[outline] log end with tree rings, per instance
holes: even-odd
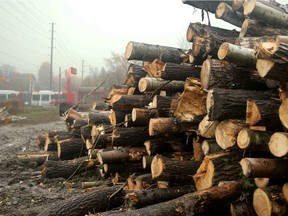
[[[254,184],[259,188],[263,188],[267,187],[270,181],[270,178],[266,178],[262,177],[264,178],[254,178]]]
[[[225,17],[225,13],[227,10],[227,4],[224,2],[220,2],[218,6],[215,13],[215,17],[218,19],[221,19],[224,15]]]
[[[132,53],[133,47],[133,42],[132,41],[128,42],[128,43],[126,47],[125,53],[125,57],[128,61],[130,58]]]
[[[245,19],[243,22],[239,35],[240,38],[243,38],[246,34],[248,29],[249,23],[249,19]]]
[[[284,133],[276,132],[271,136],[269,144],[268,144],[270,152],[275,156],[277,157],[281,157],[285,156],[288,152],[288,133]]]
[[[225,60],[225,58],[229,53],[230,49],[229,48],[229,43],[225,42],[223,43],[222,43],[218,50],[218,54],[217,54],[219,59],[221,60]]]
[[[288,182],[287,182],[283,185],[282,190],[282,191],[284,198],[288,204]]]
[[[147,90],[148,84],[146,79],[145,78],[141,78],[138,83],[138,88],[140,92],[145,92]]]
[[[281,105],[280,104],[279,113],[279,117],[282,124],[287,130],[288,128],[288,99],[285,99]]]
[[[211,66],[210,61],[210,59],[208,59],[204,61],[202,65],[200,79],[201,77],[201,87],[204,89],[208,89],[209,85],[209,78],[211,69],[210,64]]]
[[[152,178],[156,178],[160,176],[163,171],[164,168],[163,165],[161,158],[157,155],[155,156],[154,157],[151,163],[151,170]]]
[[[236,11],[244,10],[243,9],[243,5],[245,1],[246,0],[232,0],[232,8]]]
[[[243,175],[247,177],[249,177],[249,176],[251,172],[252,167],[250,165],[250,161],[248,159],[244,158],[242,160],[241,158],[240,164],[242,168]]]
[[[245,16],[249,16],[253,11],[256,5],[256,1],[245,1],[243,5],[244,7],[243,13]]]
[[[254,191],[253,196],[253,205],[254,209],[258,216],[259,215],[272,215],[272,204],[268,196],[261,188],[258,188]]]
[[[256,64],[256,68],[258,73],[260,77],[266,77],[266,76],[274,65],[275,63],[273,61],[262,59],[258,59]]]
[[[250,142],[250,140],[249,131],[247,129],[243,129],[238,133],[237,140],[237,144],[240,149],[245,149],[249,146]]]

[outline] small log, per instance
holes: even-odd
[[[177,122],[192,122],[199,123],[203,118],[206,114],[207,110],[206,109],[206,101],[207,93],[197,86],[187,86],[183,92],[177,100],[178,104],[175,111],[174,112],[174,116]]]
[[[272,93],[267,91],[258,91],[235,89],[224,89],[217,88],[208,91],[207,100],[207,113],[210,121],[217,120],[226,119],[230,119],[245,118],[246,114],[246,103],[247,99],[258,100],[270,100],[270,98],[276,96]]]
[[[190,193],[195,191],[195,187],[193,190],[193,187],[189,185],[186,186],[181,186],[168,188],[158,189],[158,188],[145,191],[137,191],[126,194],[125,199],[125,203],[128,207],[133,208],[140,208],[151,205],[163,202],[177,198],[184,195],[185,194]]]
[[[287,113],[288,109],[288,99],[285,99],[280,106],[279,111],[279,118],[283,126],[287,129],[288,129],[288,111]]]
[[[282,191],[285,201],[288,202],[288,182],[286,182],[282,187]]]
[[[108,100],[112,98],[114,94],[115,95],[127,95],[127,94],[129,90],[130,86],[126,85],[113,85],[110,90],[109,93],[108,97],[107,98]]]
[[[216,141],[221,148],[225,150],[226,149],[235,146],[237,141],[237,136],[240,131],[244,128],[247,127],[244,121],[243,120],[229,119],[230,120],[225,120],[219,123],[219,124],[216,128],[215,133],[215,137]]]
[[[205,189],[218,185],[219,182],[224,181],[229,181],[238,180],[241,172],[242,171],[239,162],[241,155],[236,153],[228,152],[221,152],[223,151],[212,154],[206,155],[197,171],[193,177],[197,191]]]
[[[137,125],[137,123],[135,123],[132,119],[132,114],[127,114],[125,115],[124,126],[126,127],[130,127],[145,126],[143,125]]]
[[[281,81],[278,85],[279,97],[280,101],[284,102],[288,97],[288,83],[281,83]],[[280,119],[281,121],[281,116]]]
[[[217,125],[218,127],[219,121],[215,120],[217,121],[209,121],[208,118],[209,118],[208,115],[205,115],[205,116],[199,124],[198,130],[198,134],[202,136],[202,137],[209,138],[214,138],[215,136],[215,132]]]
[[[268,145],[269,145],[269,149],[272,154],[277,157],[282,157],[286,155],[287,155],[288,151],[288,133],[280,132],[276,132],[271,136],[270,141]]]
[[[151,170],[152,178],[156,178],[160,180],[162,175],[163,176],[177,176],[177,175],[181,177],[190,176],[195,174],[201,163],[200,161],[186,161],[174,160],[164,157],[160,155],[155,155],[152,161],[151,168]],[[191,181],[192,183],[192,179],[191,177]]]
[[[287,204],[281,191],[281,189],[279,186],[275,185],[276,186],[272,186],[264,188],[258,188],[254,191],[253,196],[253,206],[256,213],[256,214],[261,216],[264,215],[284,215],[286,214],[286,210]]]
[[[125,173],[129,175],[130,175],[136,172],[146,172],[147,174],[147,170],[144,170],[142,164],[142,162],[138,162],[139,161],[135,162],[131,162],[114,164],[104,164],[103,167],[104,171],[106,174],[115,175],[115,173],[120,173],[123,175]]]
[[[81,128],[83,126],[88,124],[88,121],[85,119],[76,119],[73,121],[73,125],[72,123],[71,128]]]
[[[155,110],[143,108],[133,108],[131,116],[132,120],[133,121],[135,125],[142,126],[148,126],[150,118],[154,118],[157,117],[157,112]]]
[[[86,150],[86,146],[82,139],[83,138],[74,138],[70,139],[57,142],[57,146],[58,158],[62,160],[68,160],[76,158],[84,155],[87,153]]]
[[[58,177],[68,178],[73,175],[75,174],[82,173],[90,169],[95,168],[95,166],[99,163],[95,160],[90,160],[86,158],[88,157],[81,157],[73,160],[57,161],[46,160],[44,164],[41,173],[43,177],[48,178],[60,178]]]
[[[143,147],[135,147],[133,148],[122,148],[109,151],[99,152],[97,153],[97,157],[100,164],[106,164],[121,163],[131,161],[141,161],[143,156],[147,155],[146,149]]]
[[[254,54],[254,49],[246,48],[229,43],[225,42],[219,47],[218,52],[218,57],[220,60],[224,60],[235,64],[238,66],[246,68],[255,68],[257,59],[255,55]]]
[[[82,182],[81,184],[81,188],[84,189],[94,187],[96,187],[105,186],[103,185],[108,186],[112,186],[110,181],[104,180],[100,181],[88,182]]]
[[[105,211],[110,208],[120,207],[124,202],[125,193],[120,186],[112,186],[114,187],[101,188],[85,193],[74,196],[65,200],[60,201],[53,204],[45,210],[38,215],[43,216],[52,215],[56,216],[65,215],[85,215],[91,212],[98,212]]]
[[[260,150],[260,149],[264,151],[269,151],[268,144],[273,133],[274,132],[260,131],[252,130],[247,128],[243,128],[238,134],[237,139],[237,144],[240,149]]]
[[[220,2],[217,7],[216,11],[215,12],[215,16],[217,19],[221,19],[235,26],[240,27],[241,27],[243,22],[245,18],[243,14],[234,10],[233,9],[231,6],[224,2]]]
[[[143,156],[142,160],[142,164],[144,169],[147,170],[150,168],[150,172],[151,170],[151,164],[154,157],[155,156],[149,156],[151,155],[147,156]]]
[[[95,149],[99,149],[106,148],[109,146],[112,146],[112,134],[108,133],[109,134],[99,134],[98,137],[97,135],[93,141],[93,146]]]
[[[114,111],[131,112],[133,108],[142,108],[148,105],[151,100],[151,97],[147,95],[114,95],[111,99],[111,104]]]
[[[201,142],[199,137],[195,138],[193,140],[193,159],[196,161],[202,161],[204,157],[204,154],[202,150],[202,142]]]
[[[115,146],[143,146],[143,145],[146,140],[150,138],[147,127],[140,127],[122,128],[118,127],[113,130],[112,137],[112,145]]]
[[[240,164],[242,168],[243,173],[246,177],[257,178],[287,178],[288,176],[288,169],[287,164],[288,160],[287,159],[283,159],[253,158],[243,158],[240,162]]]
[[[128,60],[139,60],[151,62],[155,59],[159,59],[164,62],[181,63],[183,62],[183,57],[181,51],[180,53],[181,48],[176,48],[164,46],[142,43],[130,41],[127,45],[126,47],[125,54],[125,58]]]
[[[243,15],[248,16],[253,19],[257,20],[261,20],[261,22],[274,27],[278,27],[283,28],[288,27],[288,13],[284,12],[282,8],[271,7],[271,6],[264,4],[258,1],[245,1],[243,6],[244,8]]]
[[[254,211],[253,204],[252,202],[242,201],[237,201],[230,204],[230,210],[231,216],[256,216],[256,212]]]
[[[158,138],[147,140],[146,140],[144,144],[146,149],[146,151],[150,156],[158,154],[161,154],[165,152],[169,152],[173,149],[172,148],[170,143],[166,141],[161,137],[162,138]]]
[[[110,125],[110,120],[109,115],[110,117],[111,113],[110,111],[103,111],[99,112],[90,112],[88,115],[88,123],[90,126],[97,125]]]
[[[171,80],[165,80],[158,78],[146,77],[142,77],[144,78],[141,78],[138,84],[138,89],[139,87],[140,92],[147,92],[151,91],[162,90],[170,92],[182,92],[184,89],[184,83],[183,81]]]
[[[210,154],[218,152],[222,150],[222,149],[217,143],[215,139],[210,139],[212,140],[204,140],[202,143],[202,144],[201,148],[204,155],[204,156]]]
[[[115,214],[118,216],[130,216],[161,215],[188,215],[192,213],[197,214],[202,213],[226,204],[232,202],[236,200],[240,197],[242,191],[241,191],[239,182],[231,182],[220,186],[216,186],[205,190],[197,191],[193,193],[189,193],[178,198],[168,201],[138,209],[130,211],[120,212],[119,211]],[[103,213],[98,216],[111,215]]]
[[[110,122],[112,126],[115,126],[123,124],[125,121],[125,117],[128,112],[129,111],[117,111],[113,110],[112,109],[111,114],[109,118],[110,118]]]
[[[255,37],[238,37],[235,42],[235,45],[237,45],[244,48],[251,49],[255,49],[253,48],[259,44],[259,43],[264,42],[271,41],[275,41],[275,35],[271,36],[267,36]]]

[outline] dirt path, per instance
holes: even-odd
[[[59,120],[47,123],[27,125],[19,123],[13,123],[5,125],[0,125],[0,197],[0,216],[15,215],[36,215],[41,212],[52,203],[66,198],[81,191],[79,183],[88,177],[82,176],[76,176],[71,179],[72,180],[66,183],[64,178],[50,179],[41,179],[41,167],[22,165],[17,161],[15,155],[18,154],[37,152],[39,151],[35,144],[35,137],[45,131],[54,130],[65,130],[65,126],[64,121],[59,118]]]

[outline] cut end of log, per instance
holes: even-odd
[[[282,192],[285,200],[286,200],[287,203],[288,201],[288,182],[284,184],[282,188]]]
[[[279,112],[279,117],[282,124],[287,130],[288,128],[288,99],[287,99],[280,105]]]
[[[260,188],[264,188],[268,186],[270,179],[271,178],[254,178],[254,182],[257,187]]]
[[[131,41],[129,42],[128,43],[126,47],[125,53],[125,57],[128,61],[129,60],[133,49],[133,42]]]
[[[232,0],[232,8],[236,11],[241,11],[239,10],[243,9],[243,5],[245,1],[246,0]]]
[[[221,4],[220,2],[217,8],[215,13],[215,17],[218,19],[221,19],[225,13],[226,9],[227,11],[226,7],[227,9],[227,4],[225,2],[221,2]]]
[[[288,133],[284,133],[276,132],[271,136],[270,141],[268,145],[269,145],[269,149],[272,154],[277,157],[281,157],[285,156],[288,152]]]
[[[145,78],[141,78],[138,83],[138,88],[140,92],[145,92],[145,91],[147,88],[147,80]]]
[[[268,73],[274,65],[275,63],[273,61],[262,59],[258,59],[256,64],[256,68],[260,77],[266,77]]]
[[[103,160],[102,157],[101,152],[97,152],[97,158],[100,164],[103,164]]]
[[[202,65],[201,72],[201,87],[204,89],[208,89],[209,85],[209,78],[211,69],[210,64],[211,66],[210,61],[210,59],[208,59],[204,61]]]
[[[209,153],[210,147],[209,149],[209,144],[205,139],[202,143],[202,146],[201,147],[204,155],[207,155]]]
[[[258,216],[259,215],[272,215],[272,204],[268,196],[261,188],[257,188],[254,192],[253,197],[253,205],[254,209]]]
[[[246,34],[248,29],[249,23],[249,19],[245,19],[243,22],[239,35],[240,38],[243,38]]]
[[[244,158],[242,160],[241,158],[240,164],[242,168],[243,175],[247,177],[250,175],[251,169],[250,163],[248,159]]]
[[[218,50],[218,58],[221,60],[225,59],[225,58],[229,53],[230,49],[229,51],[229,43],[225,42],[223,43],[222,43]]]
[[[247,129],[243,129],[238,133],[237,140],[237,144],[240,149],[245,149],[249,146],[250,140],[250,138],[249,133]]]
[[[193,42],[193,38],[194,34],[192,28],[190,26],[189,24],[189,26],[186,33],[186,38],[188,42]]]
[[[163,163],[160,156],[156,155],[153,159],[151,165],[151,170],[152,178],[156,178],[160,176],[163,170]]]
[[[253,11],[256,5],[256,1],[245,1],[244,4],[244,9],[243,13],[245,16],[249,16]]]
[[[261,121],[262,117],[261,118],[261,113],[259,109],[255,100],[249,100],[248,98],[246,108],[246,123],[250,125],[254,125]]]

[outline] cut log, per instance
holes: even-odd
[[[71,198],[61,201],[55,203],[51,205],[46,210],[39,214],[39,216],[43,216],[52,215],[56,216],[65,215],[85,215],[91,212],[99,212],[107,210],[107,209],[121,206],[124,203],[125,193],[120,186],[112,186],[114,187],[101,188],[94,190],[90,192],[84,193],[77,196],[72,196]]]
[[[68,160],[76,158],[82,156],[83,156],[88,153],[87,152],[86,146],[82,139],[83,138],[74,138],[70,139],[57,142],[57,146],[58,158],[62,160]]]
[[[204,157],[204,154],[202,150],[202,142],[199,137],[198,135],[198,137],[193,139],[193,159],[196,161],[202,161]]]
[[[151,62],[155,59],[158,59],[164,62],[181,63],[183,62],[183,58],[184,58],[180,48],[176,48],[158,45],[154,45],[150,44],[135,42],[131,41],[127,44],[125,52],[125,58],[128,60],[139,60]]]
[[[117,126],[118,124],[118,126],[124,123],[126,114],[129,112],[127,111],[117,111],[113,110],[112,109],[111,114],[109,118],[110,118],[110,122],[112,126]]]
[[[215,133],[215,137],[216,141],[221,148],[225,150],[236,145],[237,140],[237,136],[240,131],[247,126],[244,121],[235,119],[228,119],[230,120],[225,120],[219,123],[219,124],[216,128]]]
[[[35,142],[38,147],[40,150],[44,149],[46,140],[46,138],[44,134],[40,134],[35,138]]]
[[[127,180],[127,182],[129,190],[139,191],[149,189],[154,186],[156,185],[156,183],[152,178],[151,172],[147,174],[143,174],[138,176],[134,176],[132,177],[130,176]]]
[[[133,108],[131,116],[132,120],[133,121],[135,125],[142,126],[148,126],[150,118],[156,118],[157,116],[158,115],[156,110],[143,108]]]
[[[108,100],[112,98],[114,94],[115,95],[127,95],[127,94],[129,90],[130,86],[126,85],[113,85],[110,90],[109,93],[109,94],[106,100]]]
[[[152,189],[144,191],[137,191],[129,193],[125,196],[125,203],[128,207],[133,208],[139,208],[163,202],[177,198],[184,195],[185,194],[190,193],[195,191],[195,187],[193,190],[193,187],[189,185],[185,186],[181,186],[168,188],[160,189]]]
[[[274,27],[278,27],[283,28],[288,27],[288,13],[284,12],[282,8],[278,8],[269,6],[258,1],[245,1],[243,6],[244,8],[243,15],[248,16],[253,19],[257,20],[261,20],[261,22]]]
[[[281,81],[278,85],[279,98],[283,103],[288,97],[288,83],[281,83]],[[281,121],[281,116],[280,119]]]
[[[247,36],[249,35],[251,37],[268,36],[283,35],[287,35],[288,33],[288,32],[287,28],[279,28],[268,26],[259,21],[260,22],[246,18],[243,22],[240,32],[239,37],[243,37],[247,35]]]
[[[245,18],[243,14],[234,10],[233,9],[231,6],[224,2],[220,2],[215,12],[215,16],[217,19],[221,19],[235,26],[240,27],[241,27],[243,22]]]
[[[210,187],[218,185],[219,182],[223,181],[227,181],[238,180],[242,170],[239,162],[241,155],[237,153],[227,152],[217,152],[217,153],[206,155],[196,173],[193,177],[197,191],[210,188]]]
[[[59,137],[59,140],[63,140],[68,139],[74,137],[69,132],[65,131],[49,131],[45,132],[45,134],[46,139],[44,149],[46,151],[57,151],[57,142],[55,138],[57,135],[61,135]]]
[[[262,42],[273,41],[275,41],[275,36],[273,35],[274,36],[269,36],[253,37],[238,37],[235,42],[235,45],[237,45],[244,48],[250,49],[254,49],[255,46]]]
[[[144,142],[148,139],[150,138],[147,127],[122,128],[118,127],[113,130],[112,137],[112,145],[115,146],[143,146]]]
[[[97,125],[111,125],[109,116],[111,115],[111,111],[102,111],[100,112],[90,112],[88,115],[88,122],[90,126]]]
[[[184,81],[170,80],[165,80],[158,78],[146,77],[142,77],[144,78],[141,78],[138,84],[139,91],[141,92],[158,91],[163,90],[167,92],[173,93],[178,92],[182,92],[184,89]]]
[[[161,138],[157,138],[148,140],[144,143],[146,150],[148,154],[148,155],[152,155],[161,154],[165,152],[170,152],[172,149],[171,144],[168,142],[166,140],[166,143],[162,137]]]
[[[256,65],[256,66],[259,76],[268,79],[276,80],[282,82],[288,82],[288,76],[287,72],[288,68],[288,63],[282,64],[278,64],[270,60],[260,59],[258,59]]]
[[[92,127],[93,126],[86,125],[84,126],[82,126],[81,129],[81,137],[84,142],[86,142],[86,140],[91,139],[92,139],[91,133]]]
[[[157,180],[167,180],[167,176],[171,177],[172,179],[172,176],[178,176],[182,177],[191,176],[195,174],[201,163],[200,161],[186,161],[174,160],[164,157],[160,155],[155,155],[152,161],[151,168],[152,179],[153,178],[157,178]],[[160,178],[162,177],[166,178],[164,179]],[[192,177],[191,179],[191,184],[192,182]]]
[[[96,160],[90,160],[86,158],[88,157],[82,157],[73,160],[59,161],[53,161],[49,160],[44,163],[41,173],[43,177],[48,178],[60,178],[58,177],[68,178],[73,175],[76,174],[84,172],[90,169],[95,168],[98,163]]]
[[[187,86],[183,92],[177,100],[178,104],[175,111],[174,112],[174,116],[177,122],[192,122],[199,123],[203,118],[206,114],[207,110],[206,109],[206,99],[207,93],[197,86]]]
[[[287,182],[283,185],[282,190],[282,192],[285,200],[286,200],[287,203],[288,201],[288,182]]]
[[[141,78],[147,75],[147,72],[143,70],[143,67],[139,65],[135,64],[130,64],[127,71],[127,76],[125,82],[124,80],[124,85],[132,86],[134,87],[138,87],[138,82],[140,79]]]
[[[161,72],[165,64],[164,62],[158,59],[156,59],[151,63],[149,64],[144,67],[147,72],[148,76],[150,77],[161,78]]]
[[[170,108],[172,100],[172,97],[168,96],[165,96],[155,95],[152,100],[152,108],[158,109],[157,110],[159,117],[169,117],[170,115]]]
[[[209,121],[208,118],[209,118],[208,115],[205,115],[205,116],[199,124],[198,130],[198,134],[202,136],[202,137],[209,138],[214,138],[215,136],[215,132],[217,125],[218,127],[219,121],[215,120],[217,121]]]
[[[280,106],[279,102],[275,100],[249,100],[248,98],[247,102],[246,113],[246,123],[250,125],[263,125],[269,130],[280,130],[282,129],[282,125],[280,120],[278,111]]]
[[[175,199],[157,204],[134,210],[130,211],[122,212],[117,211],[116,215],[121,216],[143,216],[152,215],[156,216],[167,215],[190,215],[191,213],[196,214],[202,213],[221,206],[223,207],[226,204],[232,202],[236,200],[240,197],[242,191],[241,191],[239,182],[231,182],[231,183],[220,185],[222,186],[216,186],[205,190],[197,191],[196,192],[187,194]],[[104,216],[106,213],[98,215]]]
[[[45,161],[50,160],[58,160],[58,157],[56,152],[47,152],[45,153],[26,154],[17,154],[16,157],[17,159],[20,163],[21,164],[35,167],[38,166],[42,165]]]
[[[137,123],[132,120],[132,114],[127,114],[125,115],[124,126],[127,127],[133,127],[142,126],[146,126],[144,125],[137,125]]]
[[[245,149],[258,150],[269,151],[268,143],[270,142],[270,139],[273,133],[274,132],[261,131],[251,130],[247,128],[243,128],[238,134],[237,139],[237,144],[240,149]]]
[[[146,149],[143,147],[137,147],[139,148],[133,147],[135,148],[122,148],[109,151],[99,152],[97,153],[97,157],[100,164],[106,164],[121,163],[131,161],[141,161],[143,156],[147,155]]]
[[[279,113],[279,117],[282,124],[287,130],[288,128],[288,99],[285,99],[281,105],[280,104]]]
[[[267,90],[268,88],[264,81],[258,82],[259,78],[255,77],[254,70],[250,70],[245,68],[238,67],[234,64],[214,59],[208,59],[203,62],[201,73],[201,87],[204,89],[220,88],[233,89],[257,90]]]
[[[237,201],[230,204],[230,210],[231,216],[256,216],[256,213],[253,208],[253,203],[251,202],[247,202],[246,200],[244,201]]]
[[[220,60],[224,60],[235,64],[238,66],[246,68],[255,68],[257,59],[255,55],[254,54],[254,49],[246,48],[229,43],[225,42],[219,47],[218,52],[218,57]]]
[[[138,161],[136,162],[132,162],[113,164],[104,164],[103,167],[105,173],[107,174],[114,175],[117,173],[121,173],[121,175],[124,175],[125,172],[128,176],[136,172],[140,172],[142,173],[146,172],[147,174],[147,170],[143,169],[142,162],[138,162]]]
[[[240,90],[224,89],[217,88],[208,91],[207,100],[207,110],[208,116],[210,121],[225,119],[235,119],[239,118],[241,119],[245,118],[246,114],[246,103],[247,99],[260,100],[270,100],[271,97],[275,97],[275,94],[267,91]]]
[[[276,186],[272,186],[265,188],[258,188],[254,191],[253,196],[253,206],[255,211],[259,216],[270,215],[285,215],[286,213],[286,208],[287,204],[285,200],[281,191],[281,189],[279,186],[275,185]]]
[[[76,119],[73,121],[73,125],[72,123],[71,128],[81,128],[83,126],[88,124],[88,121],[85,119]],[[88,115],[89,117],[89,114]]]
[[[183,3],[200,9],[213,13],[215,13],[217,9],[218,5],[220,1],[215,1],[199,0],[182,0]],[[224,0],[223,2],[227,2],[230,6],[232,2],[228,0]]]
[[[202,143],[201,149],[202,149],[204,155],[213,154],[211,153],[216,153],[222,150],[222,149],[217,143],[215,139],[210,139],[212,140],[204,140]]]
[[[112,134],[108,133],[109,134],[101,134],[97,135],[93,141],[93,148],[98,149],[107,148],[108,146],[112,146]]]
[[[114,111],[131,112],[133,108],[142,108],[148,105],[151,100],[151,97],[147,95],[114,95],[111,99],[111,104]]]
[[[143,156],[142,161],[143,168],[146,170],[148,170],[150,166],[150,170],[151,172],[151,164],[154,157],[155,156]]]
[[[257,178],[265,178],[263,177],[270,178],[287,178],[288,176],[288,169],[287,164],[288,160],[286,159],[278,159],[258,158],[243,158],[240,162],[240,164],[242,168],[243,173],[246,177]]]
[[[243,9],[243,5],[245,1],[246,0],[232,0],[232,8],[236,11],[243,12],[244,8]]]
[[[288,151],[288,133],[280,132],[276,132],[271,136],[270,141],[268,145],[269,145],[269,149],[272,154],[277,157],[282,157],[286,155],[287,155]]]

